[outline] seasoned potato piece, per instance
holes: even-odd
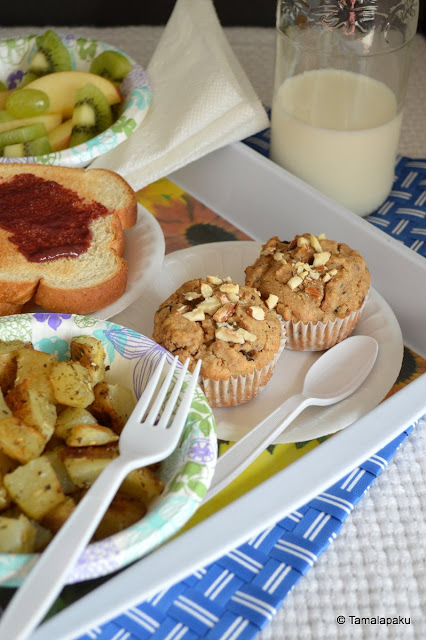
[[[56,407],[42,394],[29,386],[29,380],[26,379],[8,392],[6,401],[14,416],[18,418],[26,424],[34,427],[40,431],[46,442],[50,439],[53,434],[56,420]]]
[[[27,348],[20,348],[16,354],[17,370],[15,384],[18,384],[26,378],[30,378],[34,376],[50,374],[52,368],[57,362],[57,358],[55,355]]]
[[[74,407],[66,407],[57,418],[55,428],[55,435],[63,439],[67,438],[69,430],[75,425],[92,424],[98,424],[95,418],[87,409]]]
[[[49,511],[65,499],[65,494],[53,468],[48,458],[43,455],[19,467],[4,477],[4,484],[12,499],[22,510],[27,516],[39,520]]]
[[[47,528],[42,525],[38,522],[34,520],[31,520],[36,532],[36,535],[33,547],[33,552],[40,552],[44,550],[47,546],[53,537],[52,532]]]
[[[31,348],[31,344],[18,340],[14,340],[6,342],[0,341],[0,387],[4,394],[13,385],[16,377],[17,365],[16,356],[19,349],[26,348]]]
[[[62,460],[61,451],[66,448],[63,445],[53,450],[49,451],[45,450],[44,454],[49,460],[58,478],[63,490],[65,494],[70,494],[76,491],[77,488],[69,476],[65,466]]]
[[[45,439],[38,429],[24,423],[18,418],[11,416],[0,420],[0,451],[23,464],[24,464],[37,457],[42,453],[45,445]]]
[[[119,384],[109,384],[105,382],[100,382],[93,388],[95,396],[94,402],[87,408],[95,417],[99,423],[110,428],[118,434],[120,434],[132,411],[135,405],[134,395],[130,389]]]
[[[92,381],[92,386],[104,380],[105,374],[105,354],[102,343],[97,339],[92,336],[81,336],[72,339],[70,347],[72,360],[78,362],[88,370]]]
[[[72,513],[76,506],[76,502],[72,496],[67,496],[64,501],[57,505],[46,514],[45,515],[42,520],[42,524],[53,533],[57,532]]]
[[[93,402],[94,398],[94,394],[92,389],[90,375],[86,368],[77,362],[67,361],[56,363],[50,374],[50,378],[56,400],[60,403],[68,406],[85,408]]]
[[[36,536],[36,531],[35,527],[25,515],[21,514],[18,518],[12,518],[4,516],[0,516],[0,553],[30,553],[34,551]]]
[[[4,485],[3,481],[4,475],[14,470],[18,464],[17,461],[10,458],[4,454],[0,452],[0,511],[3,511],[9,507],[11,503],[10,497]]]
[[[96,425],[79,424],[71,427],[66,438],[66,445],[72,447],[100,446],[103,445],[118,441],[119,436],[113,431],[107,427]]]
[[[155,497],[161,494],[164,489],[164,482],[157,476],[153,470],[148,467],[141,467],[130,472],[121,485],[120,490],[121,491],[132,497],[148,503]]]
[[[140,520],[145,514],[147,510],[144,504],[125,495],[117,493],[104,515],[94,534],[94,539],[99,540],[110,536],[125,529]]]
[[[112,445],[108,445],[103,447],[84,447],[78,448],[64,447],[60,452],[61,459],[73,483],[80,488],[86,488],[92,484],[100,474],[105,467],[118,455],[118,450],[116,446]]]

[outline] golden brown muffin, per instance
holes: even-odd
[[[309,350],[319,350],[327,348],[347,337],[354,329],[359,319],[361,310],[370,287],[370,275],[364,259],[358,252],[347,245],[333,240],[329,240],[322,234],[318,236],[306,233],[295,237],[291,242],[282,242],[276,237],[271,238],[263,246],[260,254],[254,264],[246,268],[246,284],[259,290],[263,299],[267,300],[270,295],[277,297],[276,310],[286,322],[287,334],[286,348]]]
[[[246,286],[240,286],[229,278],[221,278],[208,275],[206,279],[197,279],[186,282],[163,303],[155,314],[153,339],[183,361],[190,357],[190,371],[194,370],[197,360],[202,359],[200,382],[211,406],[232,406],[250,400],[270,379],[278,356],[284,345],[282,325],[275,311],[268,308],[254,288]]]

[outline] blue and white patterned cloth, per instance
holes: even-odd
[[[400,445],[411,432],[411,427],[338,482],[282,520],[208,566],[98,628],[82,636],[81,640],[221,640],[251,640],[271,621],[295,583],[306,573],[335,538],[355,506],[377,477],[386,467]],[[416,160],[400,157],[397,164],[394,187],[387,201],[366,219],[421,255],[426,256],[426,160]],[[265,156],[269,154],[269,129],[245,141],[250,146]]]

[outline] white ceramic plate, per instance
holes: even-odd
[[[109,319],[122,311],[141,296],[146,286],[152,282],[161,270],[165,252],[165,241],[161,227],[153,215],[138,203],[138,211],[137,222],[135,226],[124,231],[126,239],[124,257],[128,264],[128,281],[125,293],[115,302],[103,309],[88,315],[100,319]],[[34,305],[27,310],[31,312],[46,311],[40,307]]]
[[[138,522],[124,530],[103,540],[88,545],[69,575],[66,582],[78,582],[103,576],[122,568],[141,557],[175,534],[195,512],[210,484],[214,472],[217,450],[214,417],[205,397],[198,387],[192,404],[190,413],[178,448],[161,465],[160,474],[165,483],[165,490],[151,505],[146,515]],[[76,335],[93,335],[102,342],[106,354],[107,382],[122,384],[133,390],[135,397],[139,397],[164,350],[151,339],[126,327],[91,317],[66,314],[42,313],[0,317],[0,340],[20,339],[32,342],[36,349],[57,355],[60,360],[69,359],[69,340]],[[12,554],[0,553],[0,585],[5,586],[18,586],[37,559],[37,554]]]
[[[359,390],[344,401],[329,407],[310,407],[304,410],[286,431],[277,439],[278,443],[298,442],[318,438],[338,431],[352,423],[373,408],[383,399],[394,383],[400,371],[403,354],[403,343],[401,331],[395,316],[388,304],[373,288],[354,334],[368,334],[379,342],[379,354],[374,369]],[[130,322],[148,336],[152,336],[153,318],[159,305],[177,288],[187,280],[208,275],[230,276],[240,283],[244,284],[244,268],[253,262],[259,254],[261,243],[246,241],[231,241],[200,245],[172,253],[165,258],[162,271],[154,284],[146,288],[143,304],[138,302],[120,318]],[[298,352],[285,349],[278,362],[273,377],[261,393],[249,403],[232,408],[214,409],[219,439],[236,441],[290,396],[301,391],[304,377],[309,368],[319,356],[319,352]]]

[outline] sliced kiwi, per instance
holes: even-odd
[[[88,83],[80,89],[76,91],[76,97],[72,120],[72,131],[70,141],[70,147],[83,143],[94,137],[112,125],[113,121],[111,109],[106,97],[100,89],[90,83]]]
[[[51,147],[48,139],[45,135],[41,137],[25,143],[19,143],[7,145],[0,150],[0,155],[3,157],[24,157],[44,155],[50,153],[51,153]]]
[[[54,31],[49,29],[43,35],[38,44],[36,52],[30,62],[28,69],[23,78],[22,86],[37,78],[47,74],[59,71],[67,71],[72,69],[72,65],[70,53],[59,37]]]
[[[35,124],[22,126],[6,131],[0,132],[0,148],[10,145],[21,143],[25,143],[47,135],[47,132],[44,123],[37,123]]]
[[[132,68],[131,62],[123,55],[117,52],[110,50],[106,50],[94,58],[90,67],[90,72],[105,77],[117,85],[119,85]]]

